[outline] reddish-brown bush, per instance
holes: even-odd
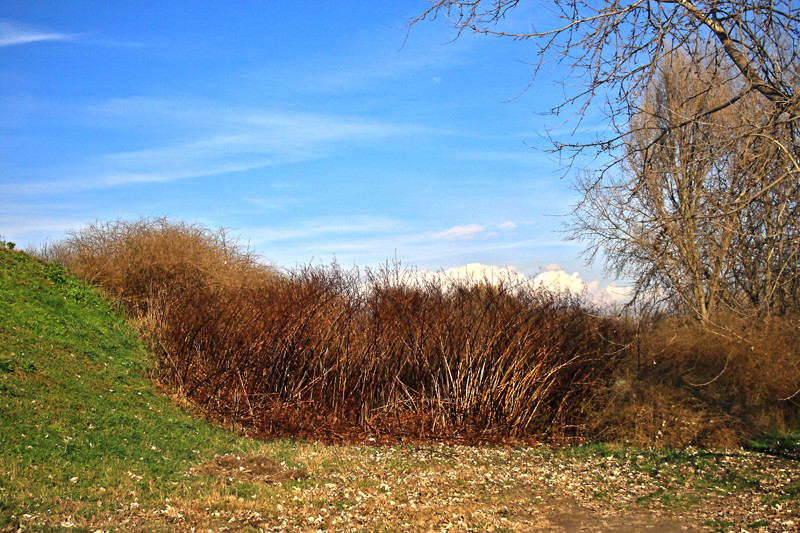
[[[491,440],[501,438],[538,439],[547,436],[582,435],[643,445],[734,445],[761,431],[796,427],[800,421],[800,322],[790,317],[753,321],[718,316],[706,325],[674,316],[646,319],[638,329],[625,320],[596,315],[582,299],[509,282],[470,281],[418,275],[389,265],[376,271],[343,270],[336,265],[300,268],[281,274],[226,238],[224,232],[164,219],[90,225],[42,252],[97,284],[129,311],[160,357],[159,377],[218,418],[244,426],[255,433],[352,440],[373,436],[377,441],[407,439]]]
[[[610,377],[628,333],[614,320],[592,315],[580,299],[527,286],[404,276],[389,267],[362,275],[357,270],[345,271],[337,266],[308,267],[280,275],[225,239],[224,233],[213,233],[201,227],[159,219],[94,225],[73,234],[61,245],[71,269],[98,283],[135,313],[161,358],[161,379],[175,387],[216,416],[265,434],[288,434],[321,438],[442,438],[465,440],[579,434],[588,400]]]

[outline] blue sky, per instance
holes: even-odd
[[[360,2],[288,2],[266,1],[218,2],[52,2],[3,0],[0,13],[0,234],[21,246],[35,246],[88,222],[161,216],[225,228],[273,262],[286,267],[336,259],[342,266],[374,266],[396,257],[406,264],[429,270],[451,269],[471,263],[511,267],[529,276],[555,266],[593,282],[601,277],[601,267],[586,267],[579,256],[580,244],[563,242],[562,224],[575,198],[557,161],[530,146],[543,146],[541,135],[563,128],[556,120],[538,114],[563,99],[558,70],[526,91],[535,57],[531,44],[467,35],[453,41],[454,31],[441,22],[424,22],[406,33],[406,22],[426,9],[426,1]],[[507,25],[536,24],[542,12],[521,6]]]

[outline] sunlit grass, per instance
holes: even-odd
[[[9,526],[26,514],[46,517],[54,508],[73,516],[76,521],[93,521],[116,514],[121,509],[162,507],[167,497],[217,502],[228,489],[216,483],[195,482],[184,474],[191,466],[210,460],[216,454],[256,451],[294,459],[293,452],[279,441],[270,444],[241,438],[188,413],[170,401],[147,377],[154,361],[125,322],[113,313],[95,291],[57,267],[47,266],[25,254],[1,250],[0,255],[0,451],[0,525]]]

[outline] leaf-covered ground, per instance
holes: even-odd
[[[552,451],[546,448],[522,449],[451,447],[371,448],[334,448],[309,446],[298,453],[297,459],[305,465],[307,478],[299,482],[282,482],[266,510],[254,498],[249,523],[266,531],[298,530],[305,531],[653,531],[797,531],[800,466],[794,461],[745,452],[719,453],[692,451],[675,453],[642,452],[593,447]],[[252,484],[254,480],[240,481],[239,470],[233,469],[221,478],[231,484]]]
[[[721,453],[695,450],[676,452],[640,451],[620,448],[584,447],[553,450],[544,447],[527,449],[436,446],[390,447],[337,447],[295,442],[285,461],[260,454],[223,455],[183,473],[187,485],[201,483],[208,488],[202,498],[166,497],[160,506],[144,507],[134,501],[121,504],[113,514],[91,524],[66,516],[27,515],[21,522],[22,526],[46,525],[83,528],[87,530],[280,531],[565,531],[669,532],[696,531],[775,532],[800,530],[800,467],[795,460],[742,451]]]

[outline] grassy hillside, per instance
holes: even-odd
[[[202,483],[186,483],[184,472],[193,465],[208,461],[215,455],[267,446],[239,438],[183,411],[158,391],[146,376],[152,360],[125,322],[112,313],[96,291],[54,266],[49,266],[26,254],[0,248],[0,529],[16,530],[19,524],[57,521],[69,524],[100,523],[127,510],[160,506],[167,496],[196,498],[211,490]],[[280,453],[281,442],[271,445],[270,454]]]

